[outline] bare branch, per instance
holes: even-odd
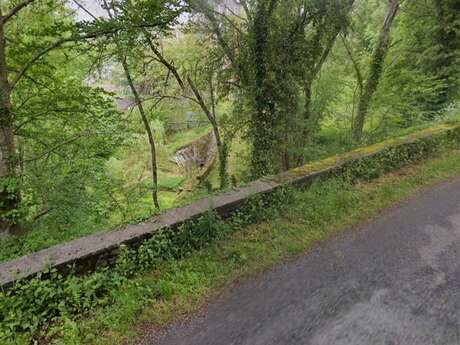
[[[155,46],[153,42],[149,33],[145,30],[144,31],[144,32],[147,43],[152,51],[155,55],[159,62],[163,64],[174,76],[179,85],[184,92],[185,92],[186,88],[184,83],[177,70],[174,65],[165,59],[161,53]]]
[[[59,148],[66,145],[76,141],[81,138],[84,137],[88,136],[88,132],[83,132],[85,133],[80,133],[56,145],[39,155],[35,157],[25,160],[23,162],[28,163],[36,161],[44,157],[49,155]]]
[[[53,210],[51,209],[53,208],[46,208],[33,215],[31,220],[36,221],[42,217],[46,215]]]
[[[355,58],[346,40],[343,35],[340,35],[344,46],[349,57],[355,70],[356,75],[359,89],[360,91],[360,96],[361,96],[363,88],[363,79],[359,64]]]
[[[208,119],[213,126],[217,125],[216,124],[216,121],[208,107],[204,101],[199,90],[197,88],[192,80],[188,75],[187,77],[187,81],[190,86],[195,97],[198,103]]]
[[[91,17],[95,20],[97,19],[95,15],[94,15],[84,6],[76,0],[73,0],[74,3],[82,10]]]

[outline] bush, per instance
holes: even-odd
[[[146,241],[137,249],[122,247],[116,265],[112,268],[102,268],[84,277],[76,276],[72,271],[66,278],[54,269],[41,273],[33,279],[25,280],[20,280],[9,290],[0,293],[0,340],[14,339],[15,334],[24,332],[37,336],[45,332],[48,326],[56,322],[67,322],[77,317],[88,314],[93,308],[102,307],[110,303],[112,292],[129,278],[160,266],[164,262],[182,258],[196,250],[204,247],[216,238],[221,238],[235,230],[250,224],[271,218],[279,214],[288,203],[288,196],[293,193],[288,189],[281,189],[273,194],[262,196],[257,196],[249,200],[230,220],[224,221],[214,212],[210,211],[204,216],[194,221],[189,221],[177,229],[164,228]]]
[[[460,143],[460,127],[456,129],[427,137],[417,140],[417,141],[397,146],[391,146],[383,149],[379,152],[373,155],[355,160],[345,164],[337,174],[352,182],[359,180],[368,180],[376,178],[390,171],[396,170],[411,163],[419,161],[424,158],[428,157],[443,149]]]

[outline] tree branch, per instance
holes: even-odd
[[[44,209],[32,216],[32,220],[35,221],[36,221],[40,218],[46,215],[53,210],[51,209],[53,208],[46,208]]]
[[[45,48],[41,49],[33,55],[31,59],[24,64],[16,75],[11,83],[11,90],[13,90],[18,81],[23,77],[28,69],[38,60],[43,56],[50,52],[52,50],[58,47],[67,42],[71,41],[71,39],[62,39],[55,42],[49,46]]]
[[[90,39],[109,34],[112,34],[121,29],[119,28],[115,28],[110,30],[96,32],[91,34],[80,36],[75,36],[67,38],[63,38],[56,41],[47,47],[41,49],[36,52],[21,68],[14,78],[10,85],[12,91],[20,79],[24,76],[28,69],[37,61],[42,57],[47,54],[51,51],[61,46],[66,43],[71,42],[84,41],[82,40]]]
[[[0,17],[0,25],[4,25],[4,24],[21,10],[36,0],[25,0],[14,7],[3,16]]]
[[[205,114],[209,121],[213,126],[217,126],[217,125],[216,121],[208,107],[204,101],[199,91],[192,80],[188,75],[187,77],[187,81],[190,86],[193,93],[198,103]]]
[[[359,89],[360,91],[360,96],[361,96],[363,88],[363,79],[361,71],[358,63],[353,55],[352,51],[343,35],[341,35],[341,39],[348,55],[350,59],[355,70],[356,75]]]
[[[83,137],[88,136],[88,132],[84,132],[74,136],[52,147],[38,156],[28,159],[24,160],[25,163],[29,163],[40,159],[52,153],[57,149],[61,147],[71,143]]]
[[[156,48],[153,42],[149,33],[145,30],[144,29],[144,34],[147,42],[150,48],[157,58],[159,62],[165,66],[174,76],[179,85],[184,92],[185,92],[186,88],[184,83],[177,70],[174,65],[173,65],[168,61],[164,58],[160,51]]]

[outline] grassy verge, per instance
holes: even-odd
[[[73,344],[134,344],[144,335],[150,333],[172,321],[197,310],[229,284],[279,263],[293,255],[306,252],[311,246],[352,225],[373,217],[385,208],[410,196],[425,186],[441,181],[460,173],[460,150],[448,150],[432,158],[369,182],[352,185],[339,179],[318,182],[306,191],[296,192],[290,210],[282,216],[270,221],[247,227],[238,232],[214,242],[204,249],[192,253],[184,259],[169,262],[162,265],[157,269],[134,279],[112,293],[113,302],[108,306],[90,313],[87,317],[78,320],[62,319],[47,331],[58,335],[57,339],[52,336],[46,339],[46,343]],[[16,337],[14,344],[27,343],[31,340],[25,335]]]

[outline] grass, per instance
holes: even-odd
[[[167,150],[169,154],[173,154],[176,150],[205,135],[211,131],[211,126],[202,126],[204,127],[199,127],[191,129],[186,131],[182,131],[174,134],[169,138],[167,146]]]
[[[336,122],[330,120],[324,122],[321,129],[316,135],[314,139],[314,145],[310,145],[305,148],[304,153],[305,161],[310,162],[315,161],[335,155],[345,153],[357,147],[355,147],[351,140],[351,133],[349,129],[338,126]],[[448,111],[437,119],[429,121],[419,121],[409,127],[402,128],[397,124],[392,125],[388,123],[378,131],[372,128],[367,128],[363,140],[363,145],[372,145],[386,140],[408,135],[423,130],[445,124],[456,124],[460,123],[460,117],[458,108],[454,108]]]
[[[180,205],[182,196],[177,192],[186,179],[183,170],[170,160],[178,148],[182,147],[207,134],[210,130],[210,126],[203,126],[172,134],[168,139],[166,143],[162,143],[158,145],[157,149],[159,200],[161,207],[163,210]],[[145,187],[151,187],[150,147],[143,136],[131,151],[126,152],[122,159],[111,161],[110,169],[115,176],[125,181],[127,185],[137,185],[141,180]],[[153,211],[151,197],[138,198],[136,207],[141,211],[137,212],[139,217],[151,215]]]
[[[113,302],[109,307],[95,311],[92,315],[77,321],[66,320],[60,330],[62,337],[55,341],[60,344],[135,344],[143,336],[151,333],[171,322],[197,310],[221,292],[226,286],[278,264],[295,255],[307,252],[312,246],[353,225],[375,216],[384,209],[409,197],[426,186],[446,179],[460,173],[460,149],[451,149],[425,161],[392,173],[370,182],[363,182],[353,185],[336,178],[316,183],[306,191],[296,192],[289,212],[273,220],[248,227],[211,244],[205,249],[191,253],[187,258],[165,264],[159,269],[138,277],[119,290],[113,292]],[[22,340],[18,337],[14,343],[21,344]]]

